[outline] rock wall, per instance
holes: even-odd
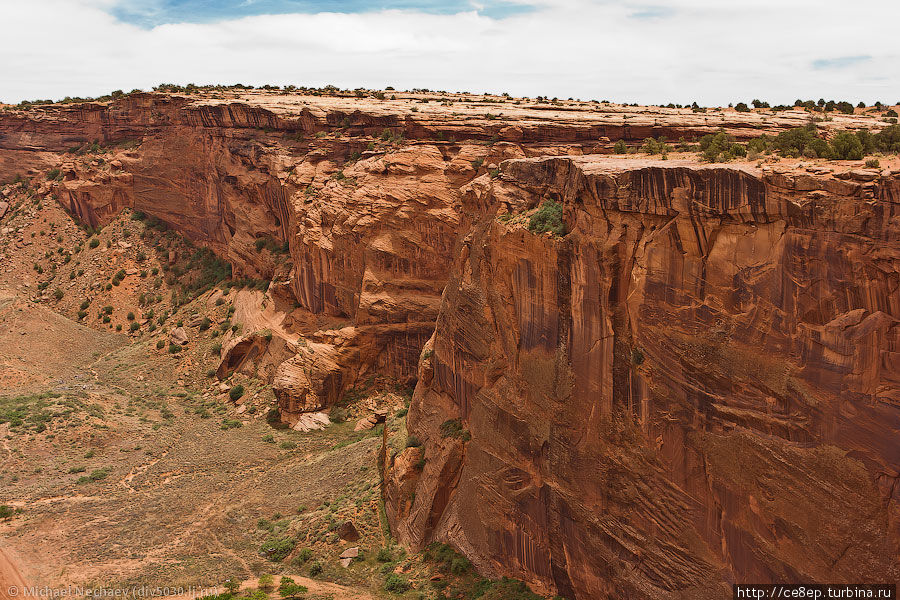
[[[567,598],[691,598],[731,595],[725,582],[895,580],[898,576],[897,482],[900,455],[893,441],[900,426],[900,317],[897,176],[864,182],[754,170],[687,166],[664,162],[628,168],[607,159],[510,160],[499,179],[477,181],[468,189],[467,202],[487,215],[472,231],[455,260],[409,414],[409,430],[424,441],[425,466],[420,475],[413,466],[423,449],[409,448],[396,459],[387,484],[388,514],[401,540],[417,548],[433,540],[450,540],[487,573],[512,575]],[[535,206],[546,198],[562,201],[570,233],[563,238],[538,236],[500,215]]]

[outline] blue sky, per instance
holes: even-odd
[[[148,89],[160,83],[231,83],[382,88],[417,88],[646,103],[697,102],[711,107],[758,98],[777,104],[803,98],[895,103],[900,99],[900,48],[895,39],[900,6],[897,0],[869,0],[864,10],[848,8],[845,0],[755,0],[746,3],[711,0],[348,0],[0,0],[7,27],[0,39],[0,101],[102,95],[116,89]]]
[[[361,13],[388,10],[417,11],[429,14],[446,15],[469,11],[475,11],[492,18],[502,18],[532,10],[531,4],[497,1],[490,1],[475,3],[464,0],[381,0],[377,2],[360,0],[141,0],[131,2],[123,2],[110,11],[122,21],[145,27],[176,23],[205,23],[257,15],[273,15],[303,13],[312,14],[325,12],[342,13]]]

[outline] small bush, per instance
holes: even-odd
[[[232,401],[236,401],[244,395],[245,391],[244,387],[240,384],[239,384],[231,388],[229,392],[229,396]]]
[[[410,434],[412,435],[408,435],[406,442],[406,447],[421,447],[422,443],[417,436]]]
[[[565,225],[562,220],[563,209],[560,204],[551,200],[547,200],[541,206],[529,219],[528,227],[529,231],[538,234],[542,234],[548,232],[558,236],[563,236],[567,233]]]
[[[272,538],[263,543],[259,550],[259,554],[271,561],[276,562],[280,562],[292,552],[295,546],[295,541],[288,538]]]
[[[226,430],[238,428],[242,427],[242,422],[238,420],[230,419],[225,418],[222,422],[220,427],[222,430]]]
[[[410,584],[405,578],[395,573],[390,573],[386,578],[383,585],[384,590],[394,594],[401,594],[410,589]]]
[[[56,288],[54,292],[54,297],[56,300],[60,300],[64,297],[64,293],[60,288]]]
[[[96,238],[92,238],[89,243],[89,248],[93,249],[97,248],[100,244],[100,240]]]
[[[310,566],[309,570],[309,574],[311,577],[315,577],[321,574],[323,570],[323,565],[318,561],[314,561]]]
[[[205,317],[202,321],[199,327],[200,332],[201,331],[205,331],[209,329],[211,325],[211,322],[209,318]]]
[[[132,322],[129,327],[129,332],[133,333],[139,330],[140,329],[140,325],[136,322]]]
[[[376,556],[376,560],[379,562],[386,563],[393,561],[393,556],[391,550],[388,548],[380,548]]]
[[[301,597],[308,592],[308,588],[305,586],[297,584],[292,578],[282,576],[278,590],[279,594],[282,598],[290,598]]]
[[[265,590],[271,590],[274,586],[274,577],[270,574],[261,574],[258,579],[258,588]]]
[[[304,548],[299,551],[297,555],[294,559],[294,564],[298,566],[304,564],[309,561],[312,557],[313,553],[310,548]]]
[[[870,159],[866,160],[865,165],[868,168],[878,168],[880,167],[880,163],[878,159],[872,158],[874,159]]]
[[[107,467],[95,470],[87,476],[80,477],[77,481],[79,484],[99,481],[105,479],[110,473],[110,468]]]
[[[0,505],[0,519],[8,519],[12,517],[15,512],[12,508],[7,505]]]
[[[624,140],[620,139],[613,145],[613,150],[615,154],[626,154],[628,150],[627,146]]]
[[[170,343],[168,348],[168,352],[171,354],[176,354],[181,352],[183,348],[179,345]]]
[[[156,345],[157,349],[161,349],[164,348],[165,344],[165,341],[161,339],[159,340],[158,340]]]

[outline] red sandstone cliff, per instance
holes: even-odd
[[[475,181],[465,200],[488,215],[471,232],[457,256],[409,415],[409,429],[426,443],[422,476],[400,459],[388,484],[389,514],[401,539],[417,547],[433,539],[449,539],[487,572],[515,575],[569,598],[723,597],[723,582],[897,580],[897,483],[900,455],[894,442],[900,425],[900,298],[897,294],[900,173],[871,184],[738,168],[697,168],[666,161],[626,168],[619,161],[563,158],[505,162],[501,179]],[[492,216],[532,207],[546,198],[561,200],[571,233],[560,239],[536,235]],[[444,423],[458,418],[470,436],[454,436]]]
[[[53,190],[62,204],[87,225],[103,224],[125,207],[147,212],[229,260],[244,275],[276,280],[270,294],[282,315],[275,345],[250,335],[227,347],[222,375],[267,352],[266,366],[286,419],[327,406],[358,379],[375,371],[417,383],[408,426],[425,444],[392,457],[385,500],[393,529],[403,542],[417,548],[433,540],[451,541],[486,573],[512,575],[567,598],[721,597],[729,581],[838,581],[898,579],[896,488],[900,458],[893,441],[900,426],[900,337],[898,173],[813,174],[803,170],[603,158],[615,138],[694,137],[724,127],[745,138],[759,131],[755,123],[672,112],[619,114],[581,107],[566,114],[508,107],[509,118],[457,116],[457,108],[353,105],[352,100],[245,98],[223,101],[144,94],[106,105],[88,104],[0,114],[0,176],[62,168]],[[563,203],[568,235],[558,238],[530,234],[521,215],[549,198]],[[803,114],[779,116],[766,126],[772,132],[805,122]],[[286,260],[254,247],[258,239],[289,246]],[[96,140],[111,151],[98,156],[64,153]],[[425,469],[414,468],[424,450]]]

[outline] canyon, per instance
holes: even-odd
[[[307,414],[332,410],[348,391],[377,374],[415,388],[405,421],[411,442],[382,446],[381,490],[392,535],[414,552],[436,541],[449,543],[487,576],[520,578],[540,593],[568,598],[729,598],[731,582],[898,581],[900,451],[894,443],[900,421],[900,161],[883,157],[879,168],[863,168],[861,161],[757,158],[720,164],[700,163],[694,152],[614,155],[616,140],[637,148],[646,137],[691,141],[723,130],[740,142],[806,125],[810,116],[802,110],[744,113],[570,102],[551,105],[501,97],[397,93],[391,100],[244,91],[203,95],[135,93],[114,101],[0,110],[0,181],[30,177],[81,225],[103,228],[128,210],[150,216],[231,264],[235,276],[270,281],[258,325],[225,341],[217,378],[240,372],[271,383],[280,422],[296,428]],[[529,218],[546,203],[560,204],[565,235],[530,231]],[[817,123],[822,136],[846,129],[880,129],[885,123],[861,113]]]

